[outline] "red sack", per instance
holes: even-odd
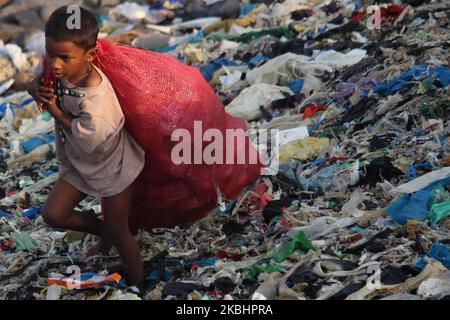
[[[54,76],[52,72],[50,71],[48,57],[49,56],[45,55],[43,57],[43,82],[44,86],[48,87],[49,89],[53,82],[53,89],[57,88],[56,87],[56,81]]]
[[[169,56],[123,45],[115,45],[106,40],[98,40],[98,55],[94,62],[107,76],[115,90],[125,116],[125,125],[127,129],[146,152],[146,164],[138,180],[130,218],[130,229],[134,233],[143,228],[147,229],[194,221],[205,216],[217,206],[218,190],[227,199],[234,199],[248,185],[255,181],[260,175],[261,164],[249,164],[247,156],[244,164],[174,164],[171,158],[172,147],[179,142],[171,142],[172,131],[182,128],[188,130],[194,138],[194,121],[202,121],[203,132],[211,128],[218,129],[226,137],[225,129],[239,129],[246,130],[246,122],[225,113],[223,104],[214,91],[196,68],[190,67]],[[245,137],[245,150],[234,150],[234,161],[239,152],[254,150]],[[229,142],[224,140],[223,145],[225,150]],[[207,146],[211,142],[203,142],[202,147]]]

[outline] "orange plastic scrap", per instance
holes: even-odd
[[[83,289],[90,288],[103,285],[106,282],[120,282],[121,278],[120,274],[116,273],[108,276],[99,275],[98,273],[92,273],[84,274],[80,275],[79,279],[72,277],[66,277],[58,273],[53,273],[47,280],[47,285],[57,285],[62,286],[69,289]]]

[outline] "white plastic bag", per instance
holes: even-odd
[[[366,50],[360,49],[354,49],[349,52],[345,54],[338,52],[334,50],[330,50],[322,51],[315,59],[315,61],[327,64],[331,66],[340,68],[353,65],[359,62],[366,57]]]
[[[251,86],[245,89],[229,104],[225,107],[225,111],[230,115],[242,118],[245,120],[250,121],[255,119],[261,116],[260,106],[266,107],[271,101],[284,98],[282,93],[285,92],[292,96],[293,92],[289,88],[281,87],[262,83]]]

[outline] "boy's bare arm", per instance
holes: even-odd
[[[50,110],[47,108],[46,110],[50,112],[55,119],[57,121],[62,125],[68,129],[71,130],[72,122],[73,119],[68,115],[63,112],[62,110],[57,107],[55,108],[57,109]]]

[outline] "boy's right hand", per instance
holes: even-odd
[[[53,88],[49,88],[43,85],[43,74],[40,74],[28,84],[28,93],[34,98],[37,103],[39,111],[42,112],[43,110],[43,105],[47,103],[54,98],[56,98],[56,96]]]

